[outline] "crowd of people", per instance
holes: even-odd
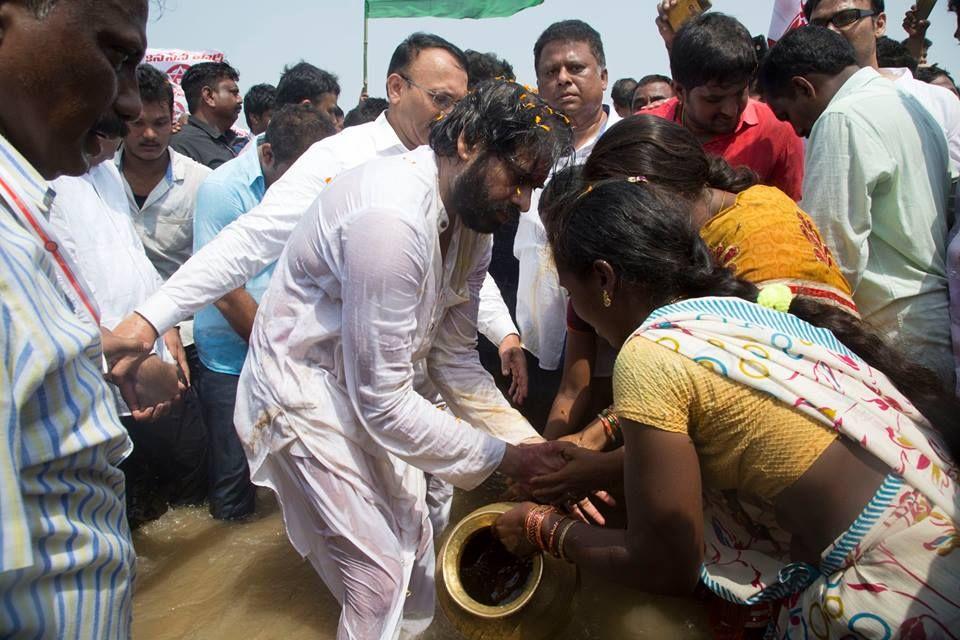
[[[163,73],[144,63],[148,1],[24,0],[0,5],[0,251],[0,416],[6,433],[0,450],[0,636],[129,638],[136,557],[130,531],[174,506],[206,504],[213,518],[243,523],[256,509],[256,487],[268,487],[282,508],[286,536],[340,602],[339,638],[416,637],[434,618],[435,542],[448,525],[454,487],[469,491],[500,472],[520,501],[493,528],[501,543],[518,555],[547,552],[590,572],[661,594],[709,593],[738,611],[758,610],[774,636],[951,637],[960,626],[960,400],[960,236],[957,232],[960,96],[949,73],[927,62],[926,22],[908,11],[904,44],[885,38],[884,0],[807,0],[804,25],[763,50],[739,20],[719,12],[701,13],[674,31],[667,16],[678,0],[660,1],[656,23],[669,53],[670,73],[620,79],[609,86],[602,35],[580,19],[555,21],[532,43],[536,88],[516,82],[510,62],[418,31],[392,52],[381,98],[365,95],[344,114],[337,77],[305,60],[284,68],[277,82],[240,90],[241,74],[226,61],[194,64],[181,80],[189,114],[175,119],[173,85]],[[250,133],[235,129],[241,111]]]

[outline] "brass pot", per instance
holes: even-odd
[[[511,503],[495,503],[475,510],[449,530],[438,554],[436,577],[439,602],[448,618],[464,637],[473,640],[538,640],[552,636],[568,622],[573,595],[577,588],[578,576],[575,566],[543,553],[534,556],[530,574],[519,595],[512,600],[496,606],[486,605],[473,598],[465,589],[460,578],[461,559],[467,543],[477,534],[492,526],[498,517],[515,506]]]

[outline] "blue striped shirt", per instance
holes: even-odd
[[[51,251],[55,238],[44,223],[52,197],[44,180],[6,140],[0,137],[0,276],[0,422],[4,428],[0,454],[0,638],[127,638],[130,632],[132,581],[135,558],[126,519],[123,476],[116,466],[131,449],[127,434],[120,424],[100,368],[101,348],[99,328],[88,310],[81,305]],[[29,207],[51,242],[45,244],[3,185]]]

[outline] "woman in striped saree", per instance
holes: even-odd
[[[779,602],[781,609],[772,629],[778,637],[953,637],[960,628],[960,548],[956,457],[960,410],[952,395],[941,390],[933,374],[912,364],[868,332],[853,315],[774,285],[761,290],[716,263],[691,222],[663,192],[641,180],[612,179],[579,189],[544,218],[560,277],[578,314],[620,351],[614,371],[614,403],[625,441],[624,484],[629,528],[621,531],[590,526],[531,503],[523,503],[500,519],[496,530],[507,547],[522,555],[539,547],[575,562],[584,570],[622,577],[636,586],[661,593],[690,593],[699,580],[726,600],[744,604]]]

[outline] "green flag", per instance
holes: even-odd
[[[524,9],[542,4],[543,0],[365,0],[366,17],[373,18],[433,17],[459,18],[470,18],[474,19],[510,16]]]

